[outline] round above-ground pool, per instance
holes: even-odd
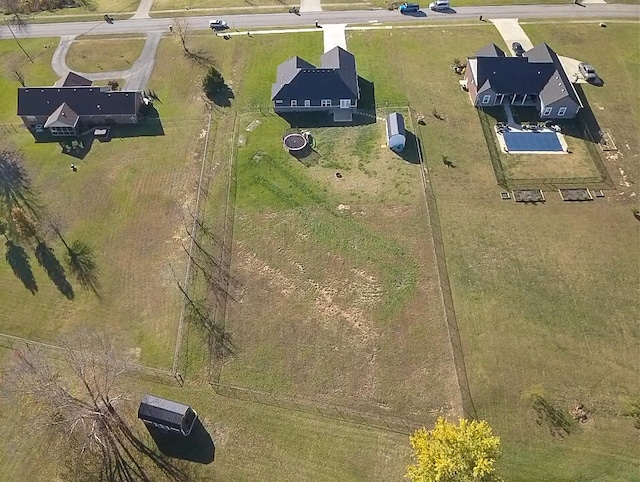
[[[304,135],[297,133],[292,133],[285,136],[283,140],[285,146],[291,153],[302,151],[306,148],[308,144],[308,140]]]

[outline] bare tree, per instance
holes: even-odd
[[[59,353],[59,359],[51,360],[41,349],[27,345],[24,349],[15,351],[14,361],[7,370],[6,383],[12,390],[11,395],[20,397],[22,403],[38,410],[39,415],[34,423],[33,430],[42,433],[47,429],[65,443],[74,473],[73,480],[119,481],[126,482],[158,480],[149,474],[161,473],[165,480],[180,481],[190,479],[185,471],[169,462],[141,441],[130,428],[126,415],[120,414],[126,403],[123,389],[119,387],[118,379],[126,371],[126,363],[121,360],[111,344],[102,336],[83,336],[83,350],[76,350],[66,347]],[[84,477],[79,477],[78,472],[84,473]]]
[[[190,37],[190,32],[188,23],[186,19],[182,18],[178,18],[173,20],[173,31],[177,33],[180,40],[183,48],[186,54],[190,55],[191,53],[188,47],[187,48],[187,43]]]
[[[25,78],[23,72],[20,70],[16,68],[13,71],[14,76],[18,82],[22,85],[20,86],[24,87],[26,86],[25,82]]]

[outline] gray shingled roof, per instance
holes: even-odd
[[[181,429],[182,421],[187,411],[190,407],[180,403],[164,399],[151,395],[145,395],[140,404],[138,412],[138,418],[144,420],[169,426],[177,429]]]
[[[545,104],[550,104],[560,99],[568,97],[578,104],[582,105],[556,54],[545,42],[526,52],[523,57],[505,57],[503,52],[494,44],[490,44],[477,52],[475,56],[477,60],[476,79],[479,94],[488,89],[504,94],[538,94]]]
[[[63,103],[51,114],[47,120],[44,125],[45,128],[56,127],[76,127],[79,117],[66,103]]]
[[[63,83],[63,87],[91,86],[93,82],[91,80],[84,77],[80,75],[70,71],[65,79]]]
[[[343,82],[348,86],[353,96],[358,96],[358,85],[355,58],[353,54],[345,50],[338,46],[321,55],[321,67],[324,69],[337,69]]]
[[[357,75],[354,55],[339,47],[335,47],[321,56],[321,67],[318,68],[298,57],[292,57],[278,66],[276,82],[272,86],[272,100],[276,97],[304,98],[306,93],[317,93],[328,92],[335,96],[350,98],[358,96],[358,88]]]
[[[141,95],[141,91],[113,91],[99,87],[26,87],[18,89],[18,103],[17,116],[50,116],[62,103],[67,103],[71,109],[80,116],[97,115],[135,115],[138,110]]]
[[[495,43],[490,43],[476,52],[475,57],[505,57],[505,52],[498,47]]]

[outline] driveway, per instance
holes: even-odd
[[[104,80],[124,79],[123,89],[132,90],[143,90],[146,86],[151,75],[155,62],[156,52],[162,36],[161,32],[147,33],[145,44],[140,55],[129,70],[121,71],[114,71],[93,73],[75,72],[93,81]],[[60,78],[55,85],[61,86],[70,70],[66,63],[66,58],[71,45],[75,39],[75,36],[63,36],[52,58],[52,68]]]
[[[321,0],[300,0],[300,13],[311,12],[321,12],[322,10],[321,4]]]
[[[326,25],[321,25],[323,32],[324,48],[324,52],[327,52],[337,46],[339,46],[347,51],[346,42],[345,30],[346,24],[328,24]]]
[[[512,54],[511,45],[515,42],[519,42],[525,50],[529,50],[533,48],[533,44],[518,22],[518,19],[489,19],[494,25],[504,40]]]
[[[139,5],[135,13],[130,19],[146,19],[150,18],[149,12],[153,4],[153,0],[141,0]]]

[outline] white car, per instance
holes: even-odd
[[[214,20],[209,20],[209,28],[213,30],[223,30],[229,28],[227,22],[223,20],[217,19],[212,19]]]
[[[448,10],[450,9],[450,5],[449,0],[437,0],[431,3],[430,2],[429,8],[434,11],[443,10]]]

